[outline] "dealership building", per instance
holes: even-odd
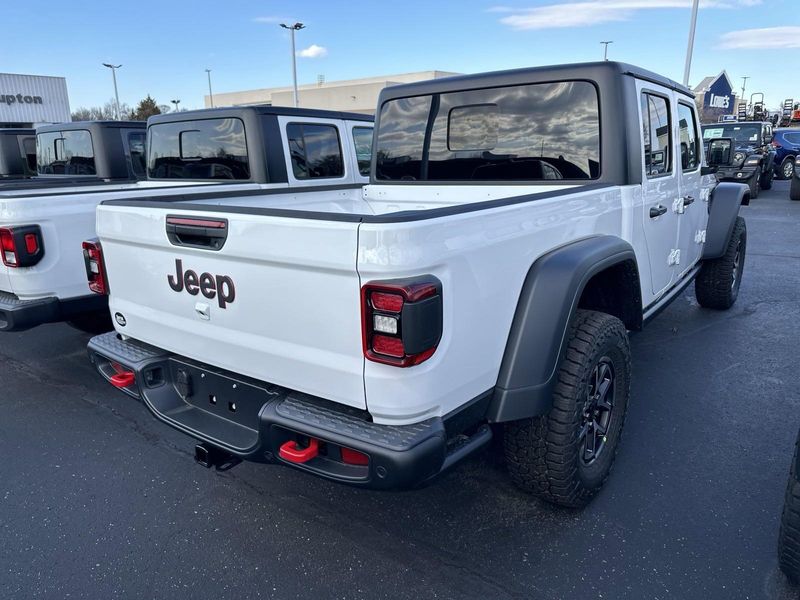
[[[66,80],[62,77],[58,77],[0,73],[0,128],[23,127],[33,127],[45,124],[70,121],[70,111]]]
[[[300,108],[311,108],[374,114],[379,94],[382,89],[389,86],[404,83],[410,83],[460,74],[434,70],[426,71],[349,80],[326,82],[321,75],[315,84],[302,85],[298,87],[299,104]],[[290,86],[219,93],[213,93],[213,103],[214,107],[256,105],[293,106],[293,90]],[[205,107],[212,107],[211,98],[208,94],[204,98]]]

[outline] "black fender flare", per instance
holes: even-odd
[[[603,235],[583,239],[558,248],[538,258],[530,268],[524,282],[513,319],[493,396],[486,416],[490,422],[501,422],[521,419],[546,413],[550,408],[559,366],[566,351],[568,331],[584,289],[593,276],[617,264],[630,261],[636,266],[636,292],[641,308],[641,294],[638,277],[638,265],[632,245],[616,236]]]
[[[706,260],[719,258],[724,254],[731,236],[740,207],[743,203],[747,203],[746,198],[749,194],[749,189],[745,184],[722,182],[717,185],[711,193],[708,210],[709,216],[706,231],[706,238],[701,259]]]

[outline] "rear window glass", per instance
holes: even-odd
[[[352,131],[359,172],[362,176],[368,176],[370,172],[371,157],[373,133],[373,128],[369,127],[354,127]]]
[[[146,134],[142,132],[133,132],[128,134],[128,144],[131,167],[134,175],[138,178],[144,178],[146,175],[146,154],[145,150]]]
[[[94,154],[91,133],[86,130],[66,131],[42,133],[37,135],[37,168],[39,173],[43,175],[95,175],[96,171]]]
[[[466,181],[470,180],[523,181],[574,179],[593,179],[599,177],[600,153],[600,131],[597,89],[589,82],[568,81],[562,82],[511,86],[395,99],[382,104],[380,115],[380,127],[376,137],[376,178],[382,180],[419,181]]]
[[[302,123],[291,123],[286,126],[293,173],[296,179],[334,178],[344,176],[344,163],[338,130],[335,126],[318,124]]]
[[[239,118],[226,118],[176,122],[151,125],[149,129],[147,170],[149,178],[162,179],[215,179],[244,180],[250,178],[250,172],[244,124]]]
[[[36,147],[36,138],[32,136],[21,138],[21,145],[23,154],[26,161],[27,168],[30,173],[35,173],[37,168]]]

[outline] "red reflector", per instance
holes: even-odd
[[[372,292],[371,297],[372,307],[378,310],[390,312],[401,312],[404,302],[403,297],[399,295],[381,292]]]
[[[135,382],[135,374],[129,371],[125,371],[116,374],[110,378],[110,383],[114,386],[118,388],[123,388],[127,387],[131,385]]]
[[[390,337],[382,335],[374,335],[372,338],[372,350],[377,353],[400,358],[405,357],[405,352],[402,339]]]
[[[24,236],[25,241],[26,249],[29,254],[34,254],[39,250],[38,240],[35,234],[29,233]]]
[[[310,438],[309,445],[305,448],[300,448],[295,440],[290,440],[281,445],[279,449],[279,456],[285,460],[294,463],[304,463],[316,457],[318,453],[319,441],[314,438]]]
[[[345,447],[341,447],[341,453],[342,463],[354,465],[369,465],[369,457],[364,453]]]

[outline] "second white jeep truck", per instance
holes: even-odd
[[[114,200],[98,206],[97,235],[88,258],[92,287],[109,292],[116,331],[91,339],[89,354],[100,374],[129,395],[141,399],[157,418],[199,440],[195,458],[206,466],[237,459],[278,462],[341,482],[373,488],[408,487],[430,479],[503,432],[508,468],[518,486],[556,504],[582,506],[600,489],[614,463],[629,399],[631,364],[628,331],[638,330],[693,282],[700,305],[725,310],[737,299],[746,249],[745,222],[737,213],[749,189],[735,182],[716,185],[712,169],[703,166],[702,140],[692,91],[670,80],[630,65],[604,62],[471,75],[385,88],[378,105],[370,184],[360,189],[209,197],[198,202],[167,198],[141,203]]]
[[[123,141],[115,131],[104,143],[121,146],[117,153],[100,152],[103,129],[95,131],[90,124],[74,123],[69,137],[54,125],[38,129],[40,173],[80,173],[98,170],[115,155],[121,177],[129,171],[121,147],[125,143],[128,164],[138,164],[139,173],[147,175],[147,180],[129,183],[97,181],[60,186],[0,188],[0,241],[3,250],[0,268],[0,332],[24,330],[44,323],[66,320],[79,328],[96,332],[111,329],[105,297],[88,292],[81,242],[95,235],[95,209],[101,201],[117,198],[136,200],[159,197],[200,198],[212,189],[238,194],[294,188],[358,187],[367,180],[368,164],[358,154],[365,141],[369,149],[372,133],[372,117],[357,114],[263,106],[255,106],[174,113],[150,118],[147,129],[147,157],[144,153],[145,128],[132,131]],[[131,127],[121,122],[122,133]]]

